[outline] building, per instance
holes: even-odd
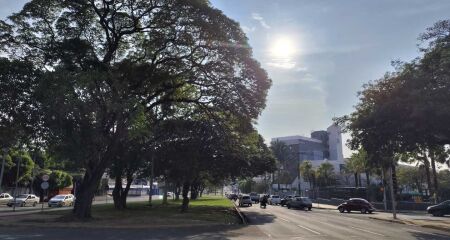
[[[299,181],[298,177],[299,173],[299,167],[302,162],[307,160],[312,163],[313,167],[317,167],[325,161],[332,164],[336,173],[339,174],[341,171],[345,161],[343,156],[341,128],[334,124],[325,130],[315,131],[311,133],[311,137],[299,136],[300,135],[272,138],[272,142],[280,141],[286,144],[289,148],[292,157],[281,167],[292,176],[292,182],[290,185],[297,188]],[[309,188],[309,184],[304,182],[303,178],[300,178],[301,190]]]

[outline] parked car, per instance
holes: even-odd
[[[430,206],[427,208],[427,212],[433,215],[434,216],[442,216],[450,214],[450,200],[448,200],[443,202],[442,202],[436,205]]]
[[[12,199],[13,201],[13,197],[10,194],[6,193],[1,193],[0,196],[0,205],[4,205],[8,204]]]
[[[239,199],[239,205],[240,207],[245,206],[252,206],[252,201],[249,195],[242,195]]]
[[[279,205],[281,201],[281,198],[277,195],[271,195],[268,200],[268,203],[271,205]]]
[[[252,202],[257,203],[259,203],[260,198],[258,194],[256,193],[250,193],[250,197],[252,201]]]
[[[73,206],[74,204],[75,197],[71,194],[66,194],[68,195],[57,195],[52,198],[48,201],[48,207],[58,207],[69,206]]]
[[[235,201],[238,199],[238,195],[233,193],[232,194],[228,194],[227,198],[228,196],[228,199]]]
[[[349,214],[352,211],[359,211],[362,213],[371,213],[376,210],[375,209],[372,204],[367,201],[367,200],[360,198],[350,198],[349,200],[343,203],[338,206],[338,210],[342,213],[346,210]]]
[[[287,208],[289,209],[293,208],[302,209],[306,209],[310,211],[311,211],[312,207],[312,201],[307,197],[292,197],[287,203]]]
[[[21,194],[16,197],[16,199],[14,199],[14,198],[7,203],[8,206],[11,207],[14,205],[19,206],[23,206],[21,207],[28,206],[36,206],[39,202],[39,198],[32,194]]]
[[[285,196],[284,198],[281,198],[280,203],[281,206],[286,206],[290,199],[291,200],[293,198],[297,197],[301,197],[299,196],[287,195],[289,196]]]

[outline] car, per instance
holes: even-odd
[[[367,213],[371,213],[375,211],[376,210],[371,203],[370,204],[367,200],[360,198],[350,198],[350,199],[343,203],[339,205],[337,209],[342,213],[346,210],[349,214],[352,211],[359,211],[364,214]]]
[[[17,196],[15,197],[17,198],[10,200],[7,204],[7,206],[12,207],[13,205],[25,207],[26,206],[36,206],[39,202],[39,198],[36,196],[32,194],[21,194]]]
[[[252,201],[249,195],[243,195],[239,197],[239,205],[240,207],[247,206],[252,206]]]
[[[13,200],[13,198],[10,194],[6,193],[1,193],[0,196],[0,205],[5,205],[12,200]]]
[[[307,197],[301,197],[295,196],[297,197],[292,197],[286,204],[288,209],[294,208],[301,209],[306,209],[310,211],[311,211],[312,207],[312,201]]]
[[[281,201],[281,198],[277,195],[271,195],[268,200],[268,203],[271,205],[279,205]]]
[[[436,205],[430,206],[426,209],[428,213],[433,215],[434,216],[442,216],[450,214],[450,200],[447,200]]]
[[[259,203],[260,198],[258,194],[256,193],[250,193],[250,197],[252,201],[252,202],[257,203]]]
[[[281,198],[280,203],[281,206],[286,206],[289,200],[295,197],[301,197],[299,196],[287,195],[289,196],[285,196],[284,198]]]
[[[75,197],[71,194],[66,194],[68,195],[57,195],[52,198],[48,201],[48,207],[58,207],[69,206],[73,206],[74,204]]]
[[[233,193],[232,194],[228,194],[227,198],[228,196],[228,199],[235,201],[238,199],[238,195]]]

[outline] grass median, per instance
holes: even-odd
[[[43,213],[14,217],[14,221],[8,223],[14,226],[14,222],[29,225],[46,225],[66,227],[103,227],[126,228],[144,228],[153,227],[176,226],[215,225],[220,225],[224,224],[229,225],[239,224],[240,220],[236,213],[232,203],[228,199],[212,196],[206,196],[196,200],[191,200],[188,211],[184,213],[180,212],[181,201],[169,200],[167,205],[163,205],[161,200],[153,200],[153,206],[149,207],[148,202],[129,202],[126,209],[116,210],[112,204],[92,205],[92,214],[93,218],[87,221],[77,221],[71,217],[70,210],[42,212]]]

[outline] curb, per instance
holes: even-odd
[[[232,201],[235,209],[239,216],[241,220],[242,224],[248,224],[248,222],[245,216],[240,209],[239,209],[234,201]]]
[[[388,219],[373,217],[368,217],[371,219],[382,221],[390,222],[395,223],[410,225],[420,226],[421,227],[434,229],[443,231],[450,232],[450,227],[444,227],[433,225],[423,224],[425,225],[415,223],[414,221],[403,220],[397,219]]]

